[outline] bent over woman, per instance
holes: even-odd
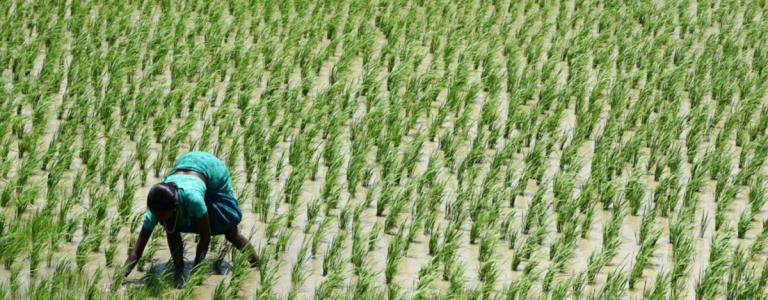
[[[156,225],[161,224],[165,229],[169,247],[174,264],[174,279],[178,285],[182,281],[183,267],[183,245],[180,233],[195,233],[199,235],[194,265],[200,263],[204,258],[209,248],[211,236],[223,234],[227,240],[238,249],[250,251],[250,261],[252,266],[257,265],[258,259],[252,246],[237,228],[242,217],[242,213],[234,196],[232,185],[228,170],[224,163],[212,154],[205,152],[193,151],[185,154],[178,158],[173,168],[160,183],[154,185],[150,188],[147,198],[148,210],[145,214],[142,226],[135,246],[129,254],[126,264],[125,275],[129,274],[142,254]]]

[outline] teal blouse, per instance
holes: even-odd
[[[179,188],[178,194],[180,203],[177,209],[178,218],[178,222],[175,226],[176,228],[192,226],[196,220],[203,216],[207,212],[207,208],[205,202],[206,185],[201,179],[196,176],[188,174],[173,174],[165,178],[163,182],[167,183],[172,182],[176,184]],[[151,211],[147,210],[144,217],[143,224],[143,229],[150,230],[154,229],[158,221]],[[174,226],[175,220],[169,220],[167,226]]]

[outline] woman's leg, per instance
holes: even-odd
[[[252,267],[258,265],[259,259],[256,253],[254,247],[250,243],[247,238],[242,235],[239,231],[237,226],[233,226],[232,228],[224,233],[226,239],[234,246],[238,249],[242,251],[249,251],[250,253],[249,261]]]

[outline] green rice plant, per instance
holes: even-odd
[[[753,257],[759,253],[764,249],[766,241],[768,241],[768,231],[764,230],[762,232],[758,234],[751,246],[750,249],[750,257]]]
[[[470,244],[476,244],[479,237],[480,236],[480,232],[484,230],[484,229],[489,226],[485,224],[490,222],[486,220],[489,218],[486,213],[481,213],[478,219],[474,220],[471,225],[470,232]]]
[[[364,266],[364,262],[369,251],[368,240],[368,236],[363,236],[360,229],[359,222],[355,227],[353,231],[352,250],[350,261],[355,267],[355,269],[358,273]]]
[[[356,297],[364,297],[371,296],[371,294],[375,294],[377,292],[372,288],[374,277],[373,279],[374,274],[366,267],[361,269],[354,287],[353,296]]]
[[[741,295],[757,295],[762,293],[762,288],[757,280],[753,280],[755,277],[755,268],[748,266],[749,260],[748,249],[745,247],[737,246],[733,254],[733,258],[730,266],[727,272],[724,293],[726,297],[738,297]]]
[[[605,184],[600,192],[600,201],[602,204],[604,210],[608,210],[611,206],[615,205],[617,195],[618,191],[617,183],[615,180]]]
[[[459,247],[459,242],[461,238],[461,232],[458,227],[451,226],[447,226],[444,230],[443,237],[443,241],[441,250],[438,256],[443,258],[443,280],[449,280],[452,272],[454,272],[456,267],[454,258]]]
[[[444,132],[439,139],[439,147],[443,152],[444,158],[445,158],[450,169],[453,173],[456,160],[456,153],[458,149],[459,143],[460,141],[452,134],[447,133],[449,132]]]
[[[164,151],[161,151],[158,155],[153,162],[154,176],[159,178],[160,176],[164,161],[165,160],[167,159]]]
[[[309,233],[313,225],[317,219],[321,208],[322,203],[319,198],[315,198],[312,200],[307,202],[306,207],[307,205],[307,213],[306,211],[307,218],[306,223],[304,229],[305,234]]]
[[[740,215],[737,224],[737,238],[744,239],[747,231],[751,226],[751,224],[754,218],[754,214],[753,214],[751,209],[745,209]]]
[[[628,280],[621,269],[618,268],[613,270],[606,275],[606,281],[599,293],[598,297],[604,299],[620,299],[625,297],[626,291],[625,285],[626,285]]]
[[[299,289],[309,276],[305,267],[306,263],[308,259],[307,253],[309,249],[307,243],[302,243],[302,246],[297,255],[296,261],[291,269],[291,288],[288,295],[288,299],[294,299],[298,296]]]
[[[605,249],[610,247],[608,246],[616,243],[620,243],[620,234],[621,225],[625,216],[625,214],[621,208],[613,208],[611,218],[608,224],[605,225],[602,234],[602,238],[604,250]]]
[[[81,241],[76,250],[76,262],[78,270],[82,270],[86,262],[88,256],[90,252],[90,249],[95,241],[96,237],[95,235],[91,235],[86,237]]]
[[[266,300],[271,299],[275,299],[276,297],[274,294],[274,288],[279,278],[279,274],[278,270],[281,262],[279,261],[274,262],[270,263],[270,260],[264,259],[262,264],[259,268],[261,274],[259,287],[254,295],[254,299]],[[262,257],[267,257],[265,256],[259,256]]]
[[[673,260],[672,270],[670,274],[670,286],[673,295],[680,295],[680,288],[685,285],[687,274],[694,256],[694,243],[693,238],[687,235],[681,235],[674,238],[670,237],[670,240],[672,244],[672,262]]]
[[[15,189],[16,189],[15,185],[10,184],[6,184],[0,194],[0,206],[1,206],[5,207],[10,201]]]
[[[699,224],[699,238],[703,238],[704,234],[706,230],[709,225],[710,221],[709,216],[707,213],[703,213]]]
[[[768,282],[768,264],[764,263],[762,267],[761,273],[759,277],[759,285],[765,287]]]
[[[391,284],[397,271],[398,265],[404,254],[405,249],[404,244],[405,243],[401,238],[399,234],[392,240],[388,246],[387,252],[387,256],[385,270],[385,280],[386,284]]]
[[[372,227],[369,232],[368,235],[368,252],[373,251],[376,247],[376,243],[379,239],[382,229],[380,222],[376,222]]]
[[[459,261],[454,264],[451,264],[450,267],[444,263],[444,272],[443,278],[449,282],[448,290],[448,294],[455,295],[460,295],[464,289],[465,279],[465,268],[463,264]]]
[[[344,280],[344,271],[343,264],[337,264],[333,269],[323,280],[320,284],[315,291],[315,299],[327,299],[332,296],[336,289],[340,287]]]
[[[645,197],[645,186],[641,183],[640,179],[640,175],[638,173],[634,173],[630,180],[628,180],[625,186],[624,191],[625,198],[630,207],[630,211],[633,216],[637,216],[642,203]]]
[[[130,213],[131,206],[133,202],[135,194],[138,189],[138,185],[135,181],[134,177],[130,175],[123,177],[123,188],[117,204],[118,211],[121,218],[127,218]]]
[[[563,199],[564,203],[560,204],[560,208],[556,210],[556,228],[557,232],[563,232],[565,226],[566,228],[571,221],[571,219],[578,215],[577,211],[578,209],[578,204],[570,197]]]
[[[653,227],[656,217],[656,210],[652,208],[645,210],[641,219],[640,229],[639,230],[637,243],[640,245],[644,242],[649,235],[653,229]]]
[[[555,240],[550,247],[549,259],[550,259],[553,265],[557,266],[558,269],[562,269],[573,257],[577,243],[578,234],[575,225],[571,225],[559,236]]]
[[[285,185],[284,193],[284,197],[285,203],[292,204],[296,204],[300,195],[302,185],[306,175],[303,165],[299,165],[292,168],[290,174],[287,179]]]
[[[600,270],[607,262],[608,258],[602,251],[594,250],[590,255],[587,264],[586,274],[586,278],[589,284],[594,284],[597,274]]]
[[[730,243],[732,232],[728,227],[723,230],[715,232],[710,248],[710,254],[707,266],[696,284],[695,290],[696,296],[699,299],[716,297],[722,293],[722,280],[732,262],[730,250]]]
[[[387,205],[394,199],[393,193],[394,195],[394,188],[391,182],[386,182],[382,187],[379,198],[376,205],[376,216],[379,217],[385,216],[383,215]]]
[[[323,258],[323,271],[322,275],[325,276],[331,271],[332,267],[336,266],[339,262],[341,251],[346,239],[346,232],[342,231],[334,237],[325,254]]]
[[[285,218],[281,215],[282,216],[276,216],[269,220],[265,228],[264,234],[265,232],[264,238],[268,240],[270,240],[276,237],[279,230],[282,227],[283,223],[283,218]]]
[[[546,210],[545,204],[543,199],[545,190],[540,188],[534,195],[529,203],[527,212],[523,219],[522,228],[524,234],[528,234],[530,230],[534,224],[534,221],[540,219],[545,214]]]
[[[417,163],[418,163],[420,153],[423,145],[426,139],[426,135],[417,135],[411,142],[403,157],[401,168],[402,170],[399,172],[407,172],[408,177],[412,177]]]
[[[347,202],[341,209],[339,212],[338,219],[338,225],[340,230],[344,230],[347,229],[354,209],[353,206],[354,204]]]
[[[495,231],[491,230],[485,230],[482,236],[478,258],[478,262],[482,263],[492,259],[496,251],[496,245],[498,240],[498,236]]]
[[[279,179],[283,172],[286,166],[285,152],[283,152],[275,167],[274,176],[275,174],[275,179]],[[291,160],[291,156],[289,156],[288,161],[289,165]],[[297,156],[301,157],[301,154],[297,154]],[[299,164],[299,161],[297,161],[296,164]],[[290,172],[293,173],[293,170]],[[299,143],[298,141],[295,143]],[[300,159],[302,158],[298,158],[296,159]],[[300,177],[295,177],[298,178]]]
[[[212,245],[209,250],[210,253],[216,253],[211,258],[211,263],[213,268],[216,273],[220,275],[224,275],[225,271],[225,258],[228,253],[231,253],[232,245],[225,245],[218,243],[218,239],[212,239],[211,244]],[[277,253],[276,249],[273,253]],[[277,249],[277,246],[273,247]],[[222,287],[226,289],[226,286]],[[218,247],[215,245],[219,245]]]
[[[417,279],[416,288],[413,294],[413,299],[425,299],[430,297],[433,292],[430,286],[434,280],[436,275],[438,259],[434,257],[422,265],[419,270]]]
[[[478,272],[478,276],[482,284],[482,294],[486,297],[490,297],[494,289],[494,285],[498,276],[498,272],[495,260],[491,259],[486,261],[481,262]]]
[[[551,293],[552,291],[552,283],[554,279],[555,274],[559,272],[560,272],[561,268],[558,265],[552,264],[551,265],[547,267],[547,270],[542,280],[542,290],[546,293]],[[567,293],[567,288],[566,290],[563,286],[564,291],[559,291],[559,293]]]
[[[439,224],[437,230],[432,231],[429,235],[428,246],[428,253],[430,256],[434,256],[439,253],[438,252],[438,251],[441,246],[441,232]]]
[[[761,176],[755,180],[750,189],[748,193],[748,201],[750,206],[750,210],[753,215],[759,212],[764,205],[768,199],[765,195],[766,195],[765,181],[765,177]]]
[[[527,298],[536,281],[539,277],[541,272],[538,268],[539,261],[534,258],[527,263],[523,271],[523,275],[521,279],[517,283],[517,296],[523,298]]]
[[[653,196],[654,204],[657,209],[662,217],[667,217],[670,211],[674,210],[674,199],[678,196],[675,192],[674,186],[678,179],[677,179],[676,175],[669,175],[664,178],[659,184],[655,190]]]
[[[263,170],[257,178],[256,180],[254,200],[252,205],[253,211],[259,215],[261,221],[266,222],[269,217],[269,213],[271,209],[272,202],[270,198],[270,194],[272,190],[271,183],[268,174],[266,174],[266,170]]]
[[[656,277],[654,284],[651,288],[645,287],[643,294],[643,299],[654,300],[667,299],[668,294],[667,293],[670,278],[669,274],[664,272],[660,272]]]
[[[293,233],[293,229],[289,228],[280,231],[275,244],[277,252],[275,254],[276,258],[278,254],[280,252],[285,252],[287,249],[288,244]]]
[[[17,264],[15,264],[11,266],[10,271],[9,282],[10,296],[14,296],[19,295],[19,291],[21,287],[22,283],[21,274],[21,267]]]
[[[553,193],[555,200],[555,204],[554,206],[555,210],[559,210],[563,205],[570,202],[566,200],[571,198],[575,185],[575,178],[573,174],[567,173],[560,173],[554,177],[553,182]]]
[[[32,204],[37,199],[40,189],[39,185],[33,185],[30,187],[26,188],[14,199],[15,213],[16,218],[20,218],[29,205]]]
[[[404,199],[397,199],[392,205],[389,213],[385,219],[384,224],[384,231],[391,234],[397,223],[399,214],[405,206],[406,202]]]
[[[104,255],[107,268],[108,267],[112,267],[113,265],[114,258],[117,252],[118,243],[110,242],[110,243],[109,247],[105,249]]]
[[[417,217],[417,218],[411,220],[409,224],[405,242],[404,247],[405,247],[404,251],[407,252],[410,248],[411,244],[415,242],[415,237],[419,230],[422,225],[420,225],[424,222],[422,221]]]
[[[139,138],[136,144],[136,160],[139,165],[139,169],[143,174],[146,167],[147,161],[150,155],[150,144],[148,132],[147,130],[142,130]]]
[[[641,277],[643,271],[655,249],[657,242],[661,235],[662,231],[660,230],[654,230],[649,237],[648,235],[643,241],[638,252],[635,257],[635,261],[630,271],[630,274],[627,280],[630,289],[634,289],[636,280]]]
[[[580,235],[582,239],[586,238],[586,237],[590,230],[594,216],[595,212],[594,205],[589,205],[584,215],[583,216],[582,221],[580,225]]]
[[[524,259],[529,259],[534,250],[535,242],[533,237],[529,237],[521,243],[521,245],[516,247],[517,251],[514,252],[512,261],[511,266],[512,271],[517,271],[520,264]]]
[[[298,205],[290,205],[288,209],[288,211],[286,215],[286,227],[288,228],[292,228],[298,212]],[[244,193],[239,193],[242,195],[247,194],[243,192]]]
[[[572,284],[573,278],[569,278],[571,279],[561,281],[552,289],[550,294],[550,298],[554,300],[560,300],[567,299],[569,292],[569,288],[570,288]]]
[[[16,171],[16,179],[13,185],[15,185],[16,193],[20,195],[22,187],[26,185],[30,176],[31,176],[33,171],[38,169],[41,159],[37,153],[31,153],[28,157],[21,162],[21,164]],[[6,199],[2,200],[7,203]]]
[[[696,284],[695,290],[697,299],[709,299],[718,297],[722,292],[721,279],[725,272],[728,262],[728,257],[720,257],[709,263],[702,276]]]

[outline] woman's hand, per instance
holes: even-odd
[[[123,274],[124,276],[128,276],[131,272],[141,257],[146,246],[151,236],[152,231],[148,230],[142,228],[139,233],[134,249],[130,251],[126,260],[125,267]]]
[[[127,277],[131,272],[137,263],[139,257],[132,251],[131,251],[128,256],[125,263],[125,268],[123,274],[124,277]]]
[[[183,275],[183,268],[176,268],[174,271],[174,278],[173,283],[175,288],[179,289],[183,287],[185,282],[185,279]]]

